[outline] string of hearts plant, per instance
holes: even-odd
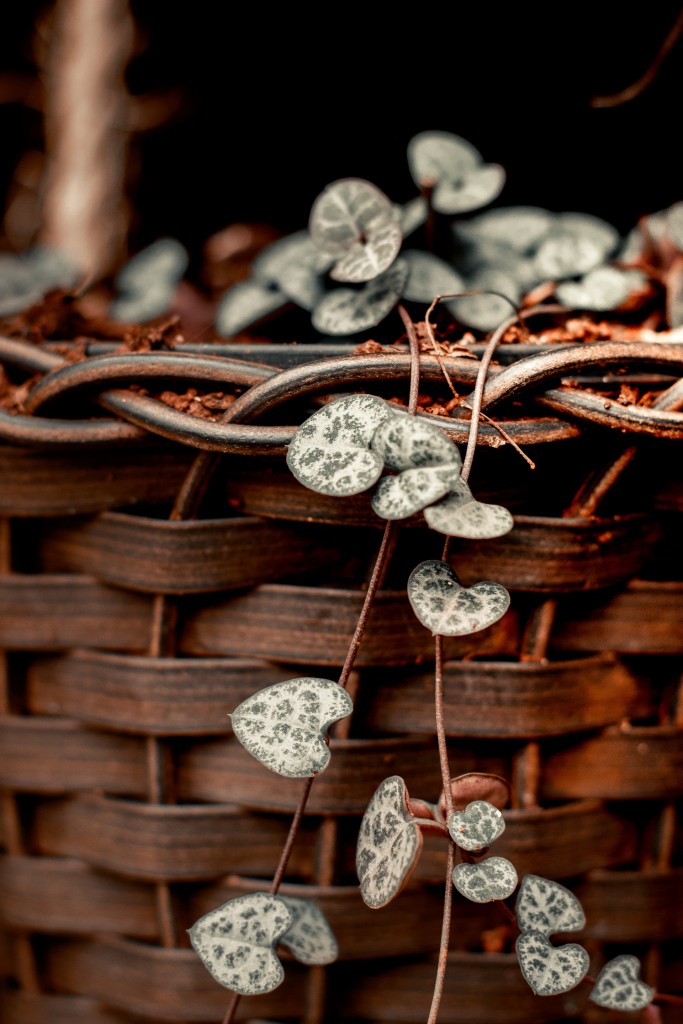
[[[474,903],[496,902],[519,931],[515,947],[522,975],[537,996],[563,994],[585,981],[593,984],[589,999],[603,1007],[636,1012],[653,1002],[678,1002],[677,997],[662,995],[639,979],[640,963],[635,956],[619,955],[606,964],[595,979],[589,977],[589,954],[579,943],[552,944],[552,935],[581,931],[586,917],[576,896],[560,883],[531,874],[519,881],[514,865],[507,858],[487,855],[506,827],[502,811],[509,799],[509,784],[497,776],[470,773],[453,778],[447,752],[443,694],[443,636],[467,636],[496,623],[508,609],[511,597],[501,584],[488,580],[464,588],[447,560],[452,536],[480,540],[504,535],[515,525],[506,508],[477,501],[467,484],[477,439],[480,398],[490,360],[504,330],[494,331],[481,362],[472,400],[471,428],[464,462],[452,441],[435,426],[416,417],[419,382],[419,349],[415,328],[404,308],[399,307],[412,351],[408,412],[371,394],[350,394],[323,405],[300,426],[288,448],[287,464],[299,483],[321,494],[348,497],[374,488],[370,505],[386,525],[364,602],[339,680],[302,677],[271,685],[244,700],[231,714],[233,733],[251,755],[280,776],[306,780],[270,889],[234,898],[200,918],[189,931],[191,943],[214,979],[234,993],[222,1023],[231,1023],[241,996],[271,992],[285,977],[275,948],[283,946],[304,965],[326,965],[337,957],[337,943],[323,914],[314,902],[278,894],[315,777],[327,767],[330,757],[328,730],[354,710],[347,686],[374,598],[387,565],[396,524],[422,512],[428,527],[446,536],[441,560],[422,561],[410,574],[406,590],[417,619],[434,634],[435,718],[443,790],[436,804],[410,797],[405,781],[398,774],[385,779],[373,794],[359,828],[356,863],[362,899],[373,910],[387,905],[406,885],[419,859],[424,835],[435,834],[448,844],[447,871],[440,951],[428,1024],[437,1020],[446,971],[453,888]],[[505,903],[518,888],[514,913]]]

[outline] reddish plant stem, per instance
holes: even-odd
[[[453,842],[449,842],[447,862],[446,878],[440,947],[433,995],[427,1024],[436,1024],[444,987],[447,962],[452,913],[453,887],[451,877],[455,864],[455,847]]]
[[[453,812],[453,800],[450,783],[451,775],[449,763],[445,727],[443,692],[443,636],[435,635],[435,707],[436,729],[443,788],[447,815],[447,820]]]
[[[381,543],[371,578],[368,584],[363,604],[338,681],[339,685],[346,689],[364,633],[376,593],[385,574],[386,564],[392,550],[395,525],[393,521],[388,521],[385,526]],[[315,776],[308,778],[293,817],[285,844],[282,851],[270,889],[271,895],[276,895],[279,890],[309,797]],[[415,414],[419,389],[419,346],[414,326],[404,308],[399,305],[399,312],[406,326],[412,359],[411,361],[409,413]],[[222,1024],[232,1024],[240,999],[240,993],[235,993],[226,1011]]]
[[[682,10],[663,41],[653,61],[643,74],[632,84],[615,94],[594,96],[590,101],[590,105],[595,108],[609,108],[619,106],[632,100],[644,92],[654,81],[664,61],[676,44],[683,31],[683,10]]]

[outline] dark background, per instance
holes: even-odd
[[[486,160],[504,164],[509,181],[497,204],[524,203],[600,214],[625,232],[639,216],[683,198],[680,150],[683,44],[678,43],[652,85],[638,99],[613,109],[591,109],[590,96],[618,91],[637,79],[651,62],[678,14],[679,3],[644,4],[637,16],[621,4],[480,5],[471,11],[457,4],[442,9],[421,5],[385,11],[369,25],[367,8],[317,6],[313,17],[289,6],[270,14],[257,5],[218,4],[200,0],[175,6],[150,0],[132,2],[139,33],[138,51],[129,68],[128,83],[133,94],[172,92],[181,98],[170,121],[136,138],[132,145],[129,196],[135,215],[130,244],[133,251],[160,235],[175,235],[195,253],[210,234],[235,221],[263,221],[285,232],[304,227],[312,201],[328,181],[350,175],[368,178],[399,202],[415,194],[404,155],[410,136],[425,129],[451,130],[475,143]],[[0,199],[4,197],[17,160],[28,146],[41,146],[41,115],[15,103],[0,105]],[[51,5],[27,1],[4,9],[0,48],[0,71],[33,69],[32,42],[39,13]]]

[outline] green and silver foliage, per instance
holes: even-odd
[[[451,837],[459,847],[470,852],[484,850],[494,842],[505,831],[505,821],[500,810],[492,804],[484,800],[477,800],[469,803],[464,811],[455,811],[448,817],[447,826]]]
[[[483,903],[507,899],[517,886],[518,876],[513,864],[504,857],[494,856],[475,864],[462,862],[456,865],[452,873],[452,882],[458,892],[472,902]]]
[[[589,998],[601,1007],[629,1012],[641,1010],[651,1002],[656,991],[639,979],[641,965],[637,957],[625,954],[616,957],[607,963],[599,973]]]
[[[200,918],[189,930],[190,941],[206,968],[221,985],[241,995],[255,995],[267,993],[278,987],[284,979],[284,970],[274,950],[293,923],[292,912],[281,898],[265,893],[257,892],[232,899]]]
[[[125,265],[116,277],[116,285],[119,295],[110,305],[109,314],[113,319],[123,322],[143,322],[165,314],[171,307],[177,286],[187,268],[189,261],[188,253],[182,244],[173,238],[161,238],[138,253]]]
[[[311,677],[302,677],[269,686],[250,696],[237,707],[231,717],[232,727],[236,737],[249,753],[271,770],[284,777],[299,778],[315,776],[326,768],[330,759],[330,751],[326,741],[328,726],[352,713],[353,702],[344,688],[334,681]]]
[[[257,995],[269,992],[278,987],[284,979],[284,971],[275,950],[278,945],[285,946],[299,962],[308,965],[324,965],[334,962],[339,954],[337,942],[322,911],[311,901],[294,897],[257,892],[232,899],[200,918],[189,930],[190,941],[207,969],[221,985],[241,995]]]
[[[311,966],[323,966],[334,962],[338,956],[338,944],[326,918],[318,906],[313,901],[289,896],[280,895],[279,899],[284,903],[291,913],[292,919],[290,926],[279,942],[290,951],[298,962]]]
[[[556,286],[555,293],[558,301],[567,307],[595,311],[606,311],[619,308],[636,293],[643,292],[647,287],[647,277],[643,272],[635,269],[622,269],[608,265],[602,265],[590,271],[578,281],[564,281]]]
[[[568,991],[576,986],[587,973],[589,965],[588,953],[581,945],[571,943],[555,948],[548,937],[554,933],[580,931],[585,925],[585,915],[579,901],[570,890],[556,882],[535,875],[526,875],[521,884],[516,904],[516,914],[521,933],[516,942],[516,951],[523,976],[536,995],[553,995]]]
[[[0,316],[11,316],[38,302],[50,291],[57,289],[71,289],[77,285],[81,276],[80,271],[65,254],[56,249],[40,245],[20,254],[0,253]]]
[[[384,319],[399,302],[408,277],[408,267],[400,258],[379,277],[369,281],[361,288],[341,288],[326,292],[315,307],[312,314],[312,324],[320,332],[331,336],[355,334],[374,327]]]
[[[555,948],[543,932],[534,930],[524,930],[516,940],[516,951],[522,974],[525,979],[536,995],[543,996],[557,995],[569,991],[578,985],[588,972],[589,958],[587,951],[580,944],[570,943]]]
[[[384,467],[382,457],[369,446],[377,428],[391,414],[391,408],[384,400],[370,395],[350,395],[337,400],[319,409],[300,426],[288,447],[287,465],[297,480],[310,489],[319,493],[336,496],[349,496],[364,492],[379,479]]]
[[[410,575],[408,582],[408,596],[412,607],[419,621],[435,635],[452,636],[461,636],[480,631],[497,622],[506,612],[510,603],[510,595],[502,585],[491,581],[481,581],[470,587],[462,587],[450,566],[445,561],[427,560],[419,564]]]
[[[441,498],[450,491],[459,477],[462,462],[458,449],[436,426],[396,412],[381,423],[372,438],[371,447],[381,458],[385,467],[397,474],[385,477],[378,483],[372,499],[372,507],[380,517],[389,520],[405,519]]]
[[[444,499],[426,508],[424,514],[427,524],[436,531],[447,535],[476,540],[496,538],[509,532],[514,527],[514,520],[510,512],[502,506],[476,501],[468,485],[463,479],[459,478]]]
[[[418,187],[432,189],[431,202],[437,212],[446,215],[466,213],[480,208],[495,200],[504,187],[506,177],[504,169],[499,164],[484,164],[481,154],[471,143],[456,135],[441,131],[424,131],[413,137],[408,146],[408,162],[412,177]]]
[[[557,882],[533,875],[525,875],[520,888],[516,903],[516,914],[520,928],[539,931],[548,937],[552,934],[580,931],[586,924],[584,911],[578,899],[569,889]]]
[[[423,839],[420,824],[428,826],[432,823],[427,819],[418,819],[411,814],[408,803],[408,794],[404,780],[398,776],[392,776],[383,781],[372,796],[361,822],[356,852],[356,870],[361,886],[361,896],[368,906],[375,909],[385,906],[403,889],[416,865],[423,845]]]

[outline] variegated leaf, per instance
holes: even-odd
[[[679,252],[683,252],[683,202],[677,202],[663,212],[665,217],[666,231],[669,237]]]
[[[516,941],[516,951],[522,974],[525,979],[536,995],[543,996],[557,995],[569,991],[577,986],[585,976],[589,967],[589,956],[585,949],[578,944],[572,943],[555,948],[541,931],[523,931]]]
[[[442,181],[436,186],[432,198],[433,207],[437,212],[447,215],[469,212],[487,205],[497,198],[505,185],[506,175],[504,168],[497,164],[484,164],[469,172],[460,179]]]
[[[458,863],[452,873],[452,880],[456,890],[472,902],[483,903],[506,899],[511,895],[517,884],[517,873],[512,863],[505,858],[493,856],[476,864]]]
[[[466,295],[444,303],[457,319],[468,326],[484,331],[493,330],[513,313],[515,303],[519,300],[520,294],[519,284],[513,275],[505,271],[492,267],[484,267],[472,274],[467,280],[467,289],[480,292],[483,294]]]
[[[510,512],[502,506],[477,501],[464,480],[458,479],[448,495],[442,500],[425,509],[424,513],[427,524],[436,531],[447,535],[473,539],[489,539],[501,536],[509,532],[514,527],[514,521]]]
[[[468,804],[477,800],[484,800],[500,810],[510,802],[510,787],[506,779],[495,774],[479,772],[469,772],[450,779],[451,803],[454,810],[464,810]],[[437,806],[439,818],[444,819],[447,813],[445,793],[441,792]]]
[[[350,177],[334,181],[327,186],[314,202],[309,219],[309,231],[314,244],[323,251],[339,257],[343,255],[368,232],[382,223],[395,221],[393,206],[385,194],[370,182],[364,179]]]
[[[402,251],[402,259],[408,263],[409,275],[403,296],[406,301],[430,304],[437,296],[461,291],[465,289],[464,279],[453,269],[450,264],[429,252],[414,249]]]
[[[384,274],[360,288],[338,288],[325,294],[312,312],[312,325],[322,333],[334,336],[354,334],[378,325],[394,308],[401,297],[408,274],[407,264],[399,258]]]
[[[287,298],[306,310],[312,310],[324,293],[323,276],[334,262],[334,258],[320,252],[313,243],[307,231],[300,231],[276,241],[260,252],[254,261],[252,269],[253,277],[267,288],[275,287]]]
[[[532,929],[548,936],[557,933],[580,931],[585,925],[585,914],[578,899],[569,889],[557,882],[533,875],[524,875],[516,903],[516,912],[519,926],[523,929]]]
[[[503,585],[490,581],[481,581],[470,587],[462,587],[450,566],[443,561],[429,560],[419,564],[409,577],[408,594],[411,605],[418,619],[435,635],[456,636],[467,635],[486,628],[501,619],[509,607],[510,597]]]
[[[264,688],[243,701],[232,714],[232,726],[237,739],[256,758],[271,770],[285,777],[300,778],[316,775],[325,769],[330,759],[330,752],[325,740],[328,726],[353,712],[353,704],[349,695],[339,684],[330,680],[312,677],[301,677]]]
[[[116,277],[116,285],[121,291],[139,294],[149,287],[153,287],[162,282],[175,286],[185,272],[189,262],[188,252],[180,242],[172,238],[161,238],[139,252],[128,261]]]
[[[218,335],[222,337],[230,337],[250,327],[283,308],[290,302],[288,298],[276,285],[266,285],[253,277],[235,284],[225,292],[220,301],[215,316],[215,325]]]
[[[335,264],[330,272],[330,277],[334,280],[347,283],[363,283],[377,278],[392,265],[401,247],[403,235],[400,223],[393,220],[383,220],[367,229],[361,240],[354,242]]]
[[[451,837],[458,846],[468,851],[479,851],[491,845],[505,831],[505,821],[500,810],[493,805],[484,800],[477,800],[468,804],[464,811],[456,811],[451,814],[447,823]]]
[[[297,480],[310,489],[319,493],[337,496],[347,496],[361,493],[370,487],[380,478],[384,465],[381,456],[370,448],[371,440],[381,422],[391,414],[391,408],[383,399],[370,395],[348,395],[322,407],[300,426],[288,447],[287,465]]]
[[[293,897],[280,894],[279,898],[285,903],[292,916],[292,923],[280,940],[280,944],[286,947],[299,962],[309,965],[326,965],[334,962],[338,956],[338,944],[324,914],[312,900]]]
[[[407,156],[411,174],[418,187],[428,183],[438,183],[444,181],[457,181],[479,166],[482,161],[481,155],[475,147],[466,140],[454,134],[443,131],[425,131],[413,136],[408,145]]]
[[[624,270],[608,265],[602,265],[595,268],[578,281],[565,281],[556,286],[555,293],[558,300],[567,307],[598,311],[616,309],[624,303],[632,293],[643,289],[647,283],[647,278],[642,272],[635,269]]]
[[[478,243],[493,243],[496,247],[506,248],[520,256],[532,253],[553,224],[554,216],[551,212],[542,208],[528,206],[496,207],[469,220],[457,223],[454,227],[454,233],[458,239]]]
[[[393,775],[383,781],[373,795],[361,822],[356,854],[356,870],[361,886],[361,897],[370,908],[379,908],[389,903],[401,890],[407,882],[416,864],[424,841],[416,818],[412,817],[408,808],[408,794],[403,778]]]
[[[543,280],[560,280],[585,274],[601,264],[613,253],[620,241],[620,236],[614,227],[601,219],[587,214],[573,213],[564,213],[557,216],[553,228],[540,245],[535,258],[538,271]]]
[[[382,458],[384,465],[399,475],[385,477],[379,483],[372,498],[372,507],[379,516],[386,519],[404,519],[440,498],[452,488],[460,473],[461,459],[458,449],[436,426],[397,412],[380,424],[372,439],[371,448]]]
[[[273,949],[292,924],[291,912],[281,898],[265,893],[252,893],[232,899],[200,918],[189,930],[190,941],[205,966],[219,984],[241,995],[257,995],[269,992],[279,986],[284,978],[284,970]]]
[[[428,214],[428,207],[425,200],[422,196],[418,196],[404,205],[395,207],[395,215],[401,225],[404,239],[408,237],[412,234],[426,222]]]
[[[642,1009],[652,1001],[656,991],[639,979],[641,964],[637,957],[624,954],[616,957],[607,963],[600,972],[589,997],[592,1001],[605,1008],[630,1012]]]

